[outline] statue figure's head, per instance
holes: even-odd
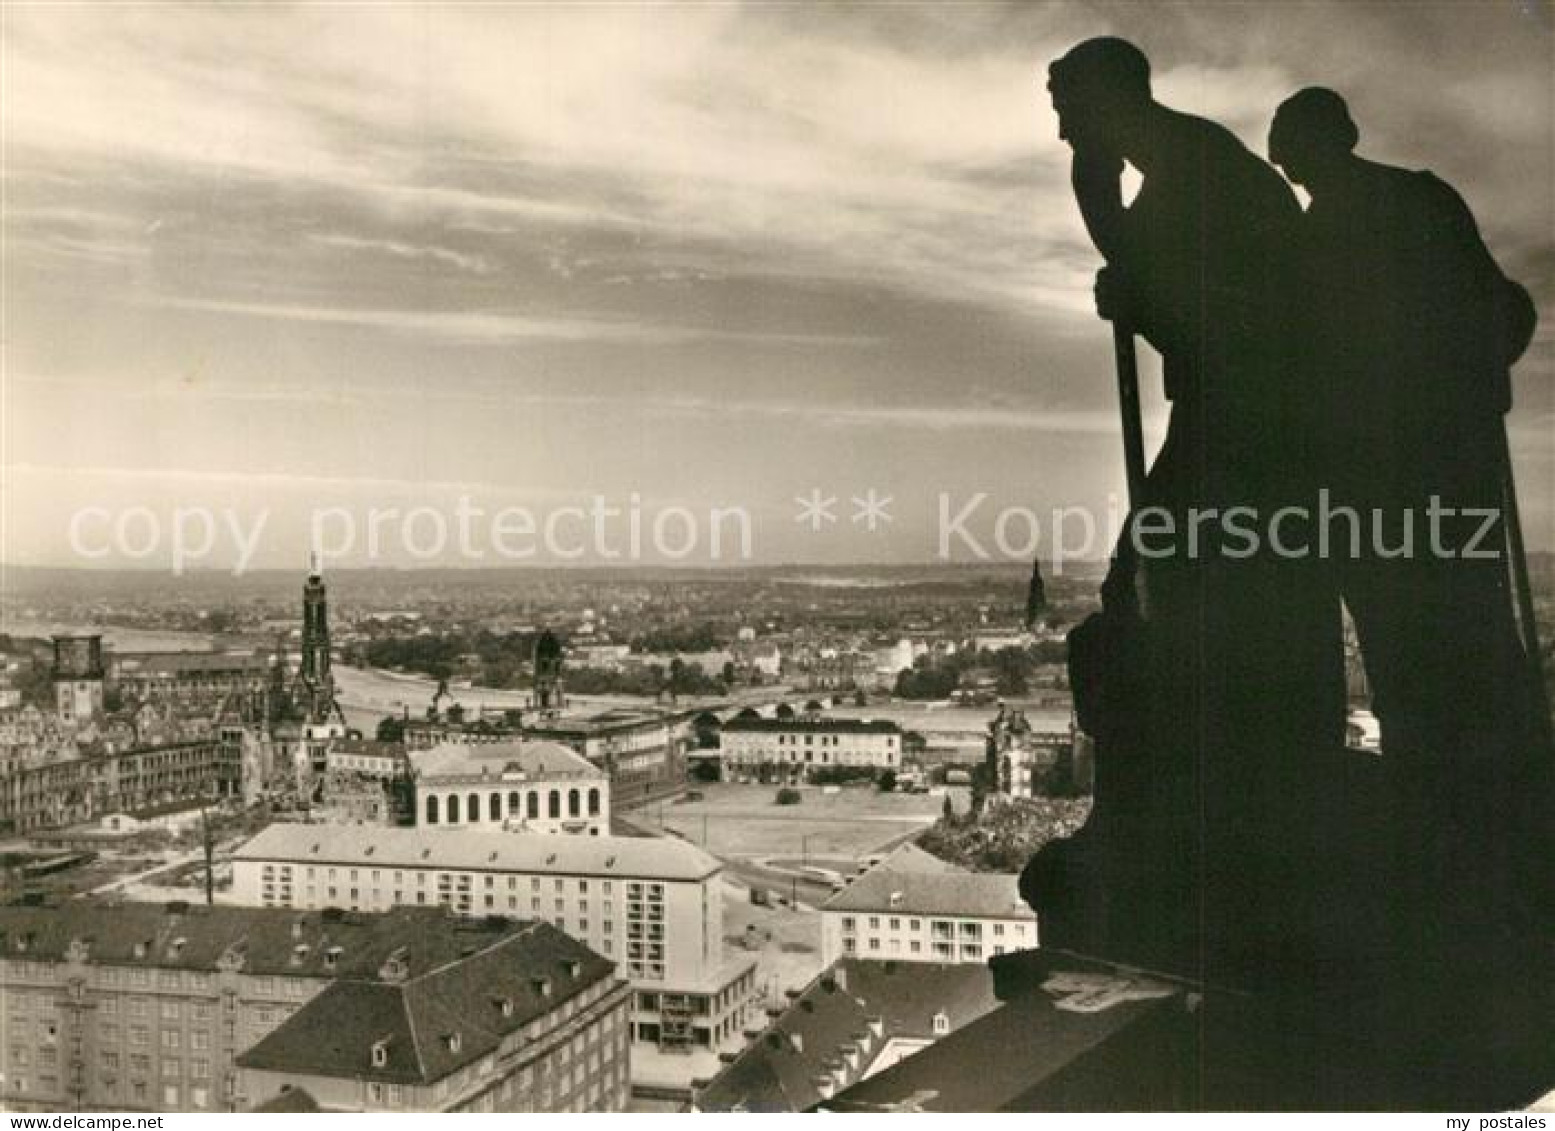
[[[1122,153],[1133,128],[1152,104],[1149,61],[1135,45],[1116,37],[1099,37],[1083,41],[1050,65],[1048,86],[1059,121],[1059,136],[1076,148]]]
[[[1358,141],[1358,132],[1343,98],[1331,89],[1308,86],[1283,102],[1277,110],[1270,128],[1268,143],[1269,160],[1279,167],[1293,183],[1309,187],[1314,180],[1321,181],[1326,173],[1348,161]]]

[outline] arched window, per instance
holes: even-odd
[[[467,804],[467,820],[470,824],[479,822],[481,818],[480,801],[478,794],[472,792],[468,795]]]
[[[456,824],[460,822],[460,798],[455,794],[448,796],[447,803],[447,822],[451,824]]]
[[[591,788],[588,793],[588,815],[591,817],[596,817],[600,815],[601,807],[601,796],[599,788]]]
[[[488,802],[488,816],[490,821],[499,822],[502,820],[502,799],[500,793],[494,792],[489,795]]]
[[[548,800],[548,813],[549,817],[555,819],[561,817],[561,795],[559,790],[550,790]]]
[[[581,798],[579,790],[571,789],[568,795],[568,813],[569,817],[579,817],[581,814]]]
[[[439,821],[439,798],[435,795],[429,795],[426,800],[426,824],[437,824]]]
[[[536,791],[531,791],[527,793],[526,805],[526,814],[528,819],[533,820],[540,818],[540,794]]]
[[[521,799],[520,794],[516,791],[511,791],[508,795],[507,804],[509,817],[516,818],[521,815]]]

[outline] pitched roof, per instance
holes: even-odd
[[[236,1060],[243,1067],[315,1077],[361,1079],[429,1085],[497,1049],[504,1038],[598,982],[614,977],[614,964],[546,923],[529,923],[480,949],[403,981],[339,978]],[[375,1049],[381,1049],[381,1063],[375,1062]]]
[[[925,874],[966,874],[966,869],[931,854],[909,841],[900,845],[867,871],[883,870]]]
[[[524,778],[545,779],[576,777],[604,780],[608,775],[586,758],[560,743],[549,741],[504,741],[488,743],[468,743],[447,739],[428,749],[413,751],[409,756],[414,772],[422,779],[450,776],[489,776],[494,783],[512,779],[508,775],[520,775]]]
[[[430,867],[483,871],[698,881],[720,872],[723,862],[688,842],[672,837],[552,836],[459,827],[400,828],[276,823],[267,827],[235,852],[235,861],[275,861],[396,867]]]
[[[1019,895],[1017,875],[998,873],[928,873],[876,868],[868,871],[821,906],[826,912],[893,912],[910,914],[1034,920],[1035,914]]]
[[[64,901],[52,906],[0,906],[0,957],[36,961],[64,961],[73,944],[82,945],[93,964],[213,971],[224,955],[241,956],[244,973],[326,978],[375,977],[391,955],[397,955],[413,976],[458,959],[469,947],[486,945],[521,929],[522,924],[503,919],[460,919],[444,908],[400,908],[381,914],[321,912],[195,904],[113,903],[87,899]]]
[[[934,1017],[943,1013],[949,1032],[997,1008],[990,971],[982,965],[879,962],[844,958],[812,982],[762,1033],[696,1095],[696,1108],[703,1111],[789,1112],[806,1110],[822,1098],[817,1078],[838,1074],[844,1086],[863,1077],[885,1046],[894,1040],[935,1040]]]

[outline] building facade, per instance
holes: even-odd
[[[637,804],[677,792],[685,788],[685,751],[691,739],[691,722],[697,712],[646,708],[619,708],[587,716],[554,716],[524,727],[524,737],[558,742],[579,753],[608,774],[616,804]]]
[[[519,915],[547,921],[613,962],[635,990],[631,1020],[633,1037],[671,1047],[721,1046],[740,1034],[755,991],[754,961],[723,962],[722,863],[694,846],[672,838],[535,836],[466,829],[383,829],[272,825],[239,849],[234,858],[233,898],[243,905],[277,908],[383,910],[398,906],[445,906],[464,916]]]
[[[218,706],[230,695],[256,695],[264,692],[269,675],[270,657],[266,655],[213,652],[173,652],[125,653],[113,652],[109,657],[108,684],[127,700],[196,709]]]
[[[610,834],[610,777],[585,757],[554,741],[513,741],[482,743],[445,742],[408,755],[415,794],[415,824],[425,826],[477,827],[540,833],[563,833],[599,836]]]
[[[448,1104],[507,1087],[511,1103],[541,1103],[539,1092],[517,1097],[510,1086],[528,1068],[534,1075],[542,1044],[522,1058],[503,1058],[499,1042],[519,1027],[544,1035],[577,1034],[595,1051],[600,1078],[616,1084],[600,1103],[620,1105],[626,1073],[622,1041],[587,1037],[590,1028],[620,1033],[629,995],[598,956],[543,924],[459,920],[445,912],[404,910],[386,915],[315,914],[243,908],[70,901],[54,907],[0,907],[0,998],[4,1011],[0,1095],[10,1111],[234,1111],[249,1107],[276,1077],[276,1049],[297,1049],[324,1079],[336,1068],[307,1043],[306,1034],[352,1026],[376,1029],[372,1016],[339,1009],[340,995],[392,992],[408,998],[420,986],[446,998],[455,982],[494,985],[515,998],[512,1016],[468,1015],[459,1050],[411,1064],[403,1042],[394,1050],[393,1069],[420,1072],[422,1092],[401,1075],[398,1089],[373,1092],[370,1072],[350,1081],[366,1107],[436,1106],[439,1093]],[[558,1110],[576,1098],[552,1087],[544,1099]],[[523,996],[519,986],[546,979],[551,993]],[[250,1050],[270,1050],[251,1071],[241,1061]],[[372,1040],[363,1029],[362,1057],[370,1061]],[[457,1090],[444,1083],[467,1077]]]
[[[8,759],[9,769],[0,778],[0,827],[23,833],[95,820],[104,814],[145,809],[181,801],[224,799],[238,795],[242,765],[234,761],[231,751],[214,737],[137,749],[91,753],[72,748],[61,758]]]
[[[916,860],[926,854],[913,850],[916,856],[891,858],[869,871],[822,905],[822,953],[827,964],[844,957],[900,962],[983,963],[997,955],[1038,946],[1037,916],[1020,897],[1015,874],[968,873],[936,861],[932,872]]]
[[[467,944],[456,962],[418,974],[411,970],[407,955],[391,955],[373,979],[337,980],[238,1059],[239,1093],[260,1107],[292,1091],[306,1092],[318,1110],[360,1112],[613,1112],[625,1110],[630,1094],[629,988],[615,976],[613,965],[546,924],[529,923],[482,944]]]
[[[803,781],[822,768],[850,767],[880,771],[900,769],[902,753],[902,730],[890,720],[799,717],[786,719],[734,718],[724,724],[720,733],[720,744],[726,777],[767,776],[774,774],[787,781]]]

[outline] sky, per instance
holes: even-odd
[[[1059,507],[1106,515],[1124,489],[1109,333],[1090,306],[1095,257],[1080,226],[1042,79],[1048,61],[1091,34],[1124,34],[1148,52],[1162,102],[1223,121],[1260,154],[1273,107],[1298,87],[1322,83],[1347,95],[1370,157],[1439,173],[1464,193],[1502,265],[1533,290],[1545,319],[1519,370],[1511,432],[1530,543],[1555,550],[1553,22],[1547,2],[1064,3],[657,4],[6,5],[0,15],[3,152],[3,408],[0,558],[11,565],[300,566],[317,525],[328,555],[355,564],[587,564],[629,556],[634,511],[653,562],[909,562],[1015,556],[1084,540],[1084,529],[1053,525]],[[1164,419],[1155,364],[1146,358],[1146,416],[1153,437]]]

